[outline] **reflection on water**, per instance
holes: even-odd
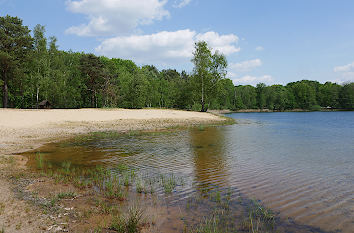
[[[280,212],[281,216],[294,218],[299,223],[313,226],[332,231],[352,232],[354,225],[354,112],[337,112],[335,113],[277,113],[233,114],[229,116],[240,119],[240,124],[229,126],[175,131],[171,133],[157,134],[125,135],[110,137],[95,136],[87,139],[47,145],[39,149],[51,163],[58,164],[66,160],[80,166],[92,166],[100,163],[109,168],[122,163],[138,169],[144,173],[173,173],[184,178],[186,184],[177,191],[173,197],[175,202],[183,201],[195,194],[199,190],[215,190],[229,187],[250,197],[262,200],[269,207]]]
[[[224,144],[225,139],[224,128],[213,128],[208,128],[206,132],[203,130],[190,130],[190,140],[192,149],[195,177],[196,182],[200,188],[205,189],[212,189],[216,187],[221,188],[225,187],[229,187],[228,177],[229,175],[229,169],[227,165],[227,159],[225,155],[225,151]]]

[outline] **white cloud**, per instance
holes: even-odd
[[[254,49],[257,51],[263,51],[265,49],[261,46],[259,46]]]
[[[65,31],[70,34],[75,34],[81,36],[105,36],[131,33],[140,25],[150,24],[151,23],[169,16],[169,12],[164,7],[168,0],[75,0],[77,1],[69,0],[66,3],[69,11],[86,15],[90,21],[86,24],[82,24],[77,26],[72,26]]]
[[[217,50],[225,55],[229,55],[240,51],[240,48],[234,46],[234,43],[237,43],[239,39],[236,35],[232,34],[224,35],[220,35],[215,32],[211,31],[202,34],[198,34],[196,37],[197,42],[198,41],[204,41],[208,42],[208,45],[215,50]]]
[[[230,68],[232,72],[232,73],[247,72],[252,70],[253,69],[262,65],[262,61],[259,59],[252,59],[254,60],[250,60],[244,61],[240,63],[232,63],[230,64]]]
[[[338,66],[334,67],[334,72],[347,72],[354,71],[354,62],[351,63],[343,66]]]
[[[176,8],[181,8],[186,6],[192,1],[190,0],[178,0],[180,1],[175,1],[174,5],[172,5]]]
[[[354,80],[354,62],[351,63],[346,65],[341,66],[337,66],[333,68],[334,72],[339,74],[339,78],[338,76],[335,80],[331,80],[331,82],[335,82],[340,84],[342,83],[349,82],[353,82]]]
[[[110,57],[118,57],[126,59],[131,59],[141,64],[153,64],[166,66],[167,65],[174,65],[177,63],[189,63],[194,49],[194,43],[200,40],[204,40],[215,50],[217,49],[221,52],[227,55],[237,52],[241,49],[235,46],[238,41],[238,37],[232,34],[228,35],[220,35],[214,32],[208,32],[201,34],[191,30],[187,29],[172,32],[164,31],[148,35],[142,35],[120,36],[104,40],[95,50],[98,54]]]
[[[263,83],[270,84],[274,82],[274,80],[271,75],[255,76],[253,76],[247,75],[242,77],[234,79],[233,80],[234,84],[237,85],[255,85],[262,82]]]

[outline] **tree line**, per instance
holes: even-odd
[[[304,80],[283,85],[275,85],[267,86],[260,82],[256,87],[248,85],[234,85],[232,81],[226,77],[227,61],[224,55],[217,52],[212,53],[206,42],[201,41],[195,44],[195,48],[192,61],[195,67],[191,73],[179,72],[174,69],[159,70],[153,65],[138,66],[133,61],[77,52],[59,50],[56,37],[46,37],[44,26],[36,25],[32,32],[22,24],[21,18],[8,16],[0,17],[0,86],[2,90],[0,96],[2,100],[0,107],[25,108],[36,108],[41,100],[48,100],[54,108],[84,108],[88,107],[99,108],[105,107],[134,108],[152,107],[157,108],[173,108],[203,111],[210,109],[266,109],[282,111],[299,108],[304,109],[316,110],[322,107],[349,109],[354,109],[354,82],[341,85],[329,82],[322,84],[316,81]]]

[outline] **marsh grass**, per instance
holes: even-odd
[[[112,168],[106,168],[99,166],[89,168],[87,167],[74,167],[70,161],[65,161],[61,163],[60,167],[56,168],[51,166],[47,166],[44,160],[39,153],[37,157],[38,165],[39,163],[41,168],[41,176],[45,176],[53,179],[56,184],[61,183],[67,184],[71,183],[75,187],[82,190],[89,188],[94,188],[94,192],[97,192],[110,199],[117,199],[122,201],[126,199],[128,192],[128,187],[133,186],[130,190],[134,190],[138,193],[150,194],[152,195],[161,190],[167,194],[172,193],[178,185],[184,185],[184,181],[182,177],[178,177],[173,174],[167,174],[169,175],[151,173],[143,174],[137,170],[124,164],[120,164]],[[124,185],[126,189],[123,188]]]
[[[131,184],[130,179],[131,177],[129,173],[125,171],[122,175],[123,182],[124,186],[130,186]]]
[[[210,218],[204,218],[204,221],[191,230],[190,233],[218,233],[225,232],[220,229],[219,228],[219,218],[215,216],[214,216]]]
[[[175,188],[177,185],[177,180],[175,175],[174,174],[170,174],[172,175],[166,176],[161,175],[161,182],[164,189],[165,193],[172,193],[172,192]]]
[[[141,177],[139,177],[136,181],[136,191],[139,193],[143,193],[144,191],[144,183]]]
[[[129,167],[129,166],[122,164],[112,168],[106,168],[99,166],[89,168],[81,167],[73,167],[70,162],[63,162],[59,168],[49,168],[45,163],[43,157],[37,156],[42,168],[41,172],[47,176],[52,178],[57,182],[71,183],[76,187],[80,189],[90,188],[94,187],[93,191],[98,194],[100,200],[96,204],[101,214],[114,216],[109,228],[117,232],[139,232],[143,225],[144,220],[142,210],[133,205],[127,212],[121,214],[114,205],[115,200],[122,201],[127,199],[128,190],[135,191],[140,194],[153,194],[158,190],[158,196],[162,192],[169,194],[177,190],[177,186],[184,185],[184,179],[173,174],[161,174],[149,173],[143,174],[138,170]],[[231,214],[234,209],[230,208],[231,203],[232,189],[214,189],[210,188],[200,188],[196,199],[187,203],[185,208],[193,211],[199,208],[204,208],[206,202],[212,203],[208,208],[209,217],[205,217],[198,223],[192,225],[188,232],[203,232],[207,233],[212,232],[232,232],[236,229],[243,231],[255,233],[262,232],[272,232],[275,224],[275,215],[268,209],[255,200],[245,203],[248,208],[245,214],[237,219]],[[53,197],[45,206],[48,211],[58,207],[58,202],[63,199],[72,199],[77,197],[77,193],[68,191],[70,192],[62,192]]]
[[[60,199],[73,199],[77,197],[78,195],[74,192],[70,191],[68,192],[61,192],[57,194],[57,198]]]
[[[252,200],[248,211],[248,218],[242,221],[242,227],[244,230],[248,230],[250,232],[255,233],[269,231],[273,231],[275,227],[275,216],[273,212],[269,209],[265,207],[259,202],[255,200]]]
[[[36,153],[35,157],[37,168],[38,169],[43,169],[44,163],[44,158],[43,154],[42,154],[38,152],[39,153]]]
[[[204,131],[205,130],[205,126],[203,125],[199,125],[198,128],[199,131]]]
[[[187,199],[185,203],[187,214],[187,216],[193,216],[192,218],[188,217],[184,221],[186,229],[185,232],[219,232],[223,232],[227,233],[236,232],[250,232],[254,233],[263,232],[276,232],[276,221],[275,214],[269,209],[263,206],[259,201],[243,198],[239,195],[234,197],[234,193],[231,189],[217,188],[208,192],[202,192],[203,189],[199,189],[199,193]],[[204,213],[201,216],[200,213]]]
[[[70,174],[70,172],[74,172],[74,170],[71,171],[70,168],[71,166],[71,162],[69,161],[64,161],[62,164],[62,168],[64,173],[66,174]]]
[[[111,225],[110,226],[110,230],[113,230],[120,233],[135,233],[140,232],[140,230],[144,222],[143,214],[144,214],[142,209],[136,206],[131,206],[125,216],[120,215],[118,216],[114,216],[112,219]]]

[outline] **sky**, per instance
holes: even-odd
[[[139,65],[154,65],[160,69],[174,69],[192,72],[193,66],[191,60],[195,42],[202,40],[206,41],[213,51],[217,50],[226,55],[228,62],[228,78],[232,79],[235,85],[255,84],[262,82],[268,84],[283,84],[304,79],[316,80],[322,83],[328,81],[340,83],[354,81],[354,0],[197,0],[0,0],[0,16],[11,15],[23,19],[23,24],[32,29],[37,23],[46,26],[46,36],[57,36],[59,49],[76,51],[132,60]]]

